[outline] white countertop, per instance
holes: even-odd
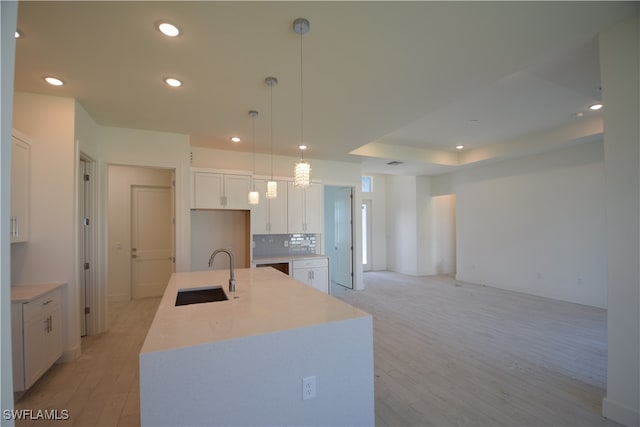
[[[141,354],[162,351],[239,338],[311,326],[331,322],[371,316],[365,312],[302,283],[272,268],[235,269],[236,293],[228,292],[229,270],[219,270],[176,273],[172,275],[141,350]],[[175,306],[177,290],[216,286],[222,286],[229,300],[216,302]]]
[[[11,303],[27,303],[41,296],[65,285],[65,283],[59,283],[32,284],[24,284],[11,287]]]

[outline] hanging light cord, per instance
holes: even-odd
[[[252,139],[253,161],[253,167],[252,186],[252,190],[255,191],[255,169],[256,171],[255,164],[255,147],[256,143],[255,136],[255,118],[257,114],[258,113],[253,113],[252,116]]]
[[[303,34],[301,30],[300,35],[300,111],[301,109],[300,115],[301,119],[300,134],[301,132],[300,140],[300,144],[304,144],[303,136],[304,134],[304,106],[303,83],[303,42],[302,40]]]
[[[273,85],[270,85],[270,161],[271,177],[271,181],[273,181]]]

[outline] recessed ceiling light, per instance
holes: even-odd
[[[600,110],[603,106],[603,104],[598,103],[590,106],[589,107],[590,110],[595,111]]]
[[[58,78],[50,76],[47,76],[43,78],[49,84],[55,86],[60,86],[64,85],[64,82]]]
[[[180,80],[173,78],[164,78],[164,82],[168,85],[172,87],[178,87],[182,86],[182,82]]]
[[[232,137],[231,140],[232,142],[237,143],[241,141],[241,138],[237,137]]]
[[[297,146],[299,147],[298,148],[301,150],[306,150],[308,148],[307,145],[301,144]]]
[[[157,28],[160,32],[169,37],[176,37],[181,34],[181,33],[180,29],[176,26],[172,24],[167,22],[162,21],[157,23]]]
[[[455,148],[458,150],[460,150],[464,149],[464,145],[457,145]]]
[[[15,38],[18,39],[18,38],[22,37],[22,33],[17,30],[15,32]]]

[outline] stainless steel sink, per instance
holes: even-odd
[[[216,286],[212,287],[189,289],[183,289],[178,291],[176,299],[175,306],[223,301],[229,300],[221,286]]]

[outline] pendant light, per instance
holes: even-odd
[[[265,82],[270,88],[270,151],[271,173],[271,179],[267,183],[266,199],[275,199],[277,196],[277,183],[274,179],[273,174],[273,86],[277,85],[278,81],[276,77],[266,77]]]
[[[307,145],[298,145],[301,153],[301,159],[295,163],[294,178],[294,186],[299,187],[306,187],[310,185],[310,177],[311,167],[309,163],[304,160],[304,152],[307,148]]]
[[[304,160],[304,150],[307,148],[303,141],[304,141],[304,116],[303,111],[304,107],[303,86],[303,60],[302,35],[307,33],[310,29],[310,24],[308,20],[303,18],[298,18],[294,21],[293,26],[294,32],[300,35],[300,143],[299,148],[301,151],[301,159],[295,163],[294,172],[294,186],[299,187],[306,187],[310,185],[310,176],[311,168],[309,163]]]
[[[256,191],[255,186],[255,119],[258,115],[258,112],[254,110],[250,110],[248,114],[249,114],[252,119],[252,138],[253,164],[252,185],[251,190],[248,195],[248,203],[251,205],[255,205],[259,204],[259,192]]]

